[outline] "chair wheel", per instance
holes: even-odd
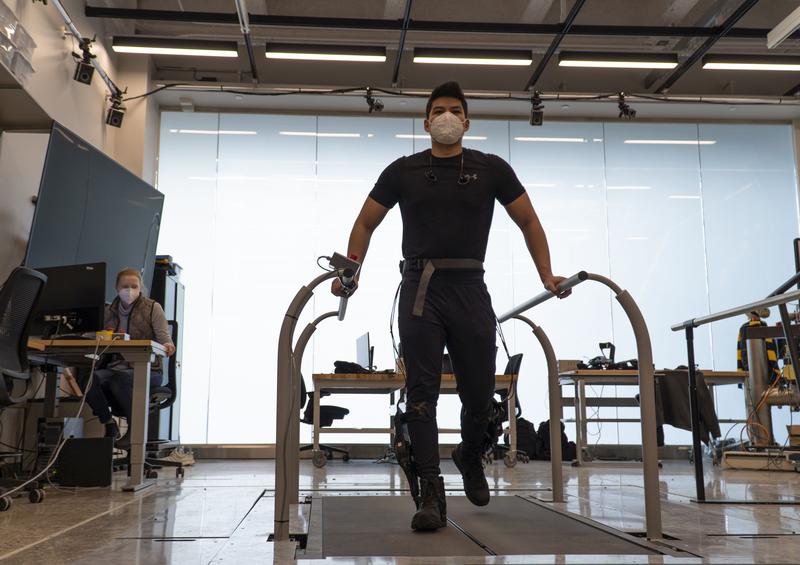
[[[312,458],[313,465],[318,468],[322,468],[326,465],[327,461],[327,457],[325,453],[321,451],[315,451]]]
[[[0,512],[4,512],[9,510],[11,508],[12,504],[12,499],[9,497],[3,497],[1,498],[0,499]]]
[[[185,472],[183,468],[182,467],[178,467],[177,469],[176,467],[176,478],[183,478],[185,474]]]
[[[43,502],[45,497],[45,491],[42,489],[34,489],[29,492],[28,498],[31,503],[36,504]]]
[[[156,471],[152,470],[147,470],[144,476],[148,479],[156,479],[158,478],[158,474]]]
[[[342,461],[345,462],[349,462],[350,459],[350,455],[348,454],[343,454]]]
[[[504,463],[507,468],[511,468],[515,467],[517,462],[517,458],[510,453],[507,453],[504,457],[503,459]]]

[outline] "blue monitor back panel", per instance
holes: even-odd
[[[111,300],[114,295],[115,274],[125,266],[139,270],[147,287],[151,285],[164,196],[150,185],[62,126],[54,122],[48,146],[25,263],[32,268],[103,262],[107,264],[106,299]]]

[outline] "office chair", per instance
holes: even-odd
[[[315,467],[321,468],[325,466],[327,460],[333,459],[333,453],[341,453],[343,461],[347,462],[350,458],[349,452],[343,449],[319,443],[320,453],[315,453],[312,461]],[[300,409],[306,408],[300,422],[314,426],[313,414],[313,391],[309,392],[306,387],[305,381],[301,374],[301,384]],[[349,413],[349,409],[336,406],[320,406],[320,427],[328,427],[332,425],[333,421],[342,419]],[[300,447],[300,452],[313,450],[313,444]],[[320,397],[329,396],[330,394],[323,391]]]
[[[171,407],[177,399],[177,379],[176,375],[177,359],[178,325],[177,321],[167,321],[171,329],[171,338],[176,347],[176,351],[171,357],[167,358],[167,384],[150,389],[149,411],[151,415],[164,409]],[[185,473],[183,464],[178,461],[159,459],[156,454],[167,444],[172,442],[167,439],[148,439],[145,448],[146,456],[144,465],[146,478],[154,479],[158,477],[157,470],[166,467],[176,467],[176,478],[182,478]],[[129,468],[130,460],[130,451],[115,464],[115,470],[120,470],[124,468]]]
[[[22,267],[15,268],[0,290],[0,376],[0,410],[27,400],[27,396],[12,397],[13,379],[29,381],[30,377],[28,370],[28,339],[30,328],[39,299],[47,280],[46,276],[34,270]],[[13,479],[0,479],[0,511],[7,511],[11,506],[11,497],[1,495],[4,490],[16,487],[24,481]],[[43,502],[44,492],[36,481],[26,487],[31,502],[36,503]],[[3,459],[16,459],[17,464],[21,458],[22,452],[3,453]]]

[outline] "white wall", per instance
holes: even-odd
[[[5,280],[12,270],[21,264],[24,258],[31,227],[35,207],[32,199],[37,196],[48,142],[50,135],[43,133],[27,133],[5,132],[0,135],[0,213],[0,241],[4,243],[0,247],[0,283]]]

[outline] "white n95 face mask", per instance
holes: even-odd
[[[444,145],[452,145],[458,142],[464,134],[464,124],[459,117],[450,112],[446,112],[434,118],[430,125],[430,134],[435,141]]]
[[[120,299],[126,306],[132,304],[139,297],[140,293],[139,289],[127,288],[119,290],[118,295]]]

